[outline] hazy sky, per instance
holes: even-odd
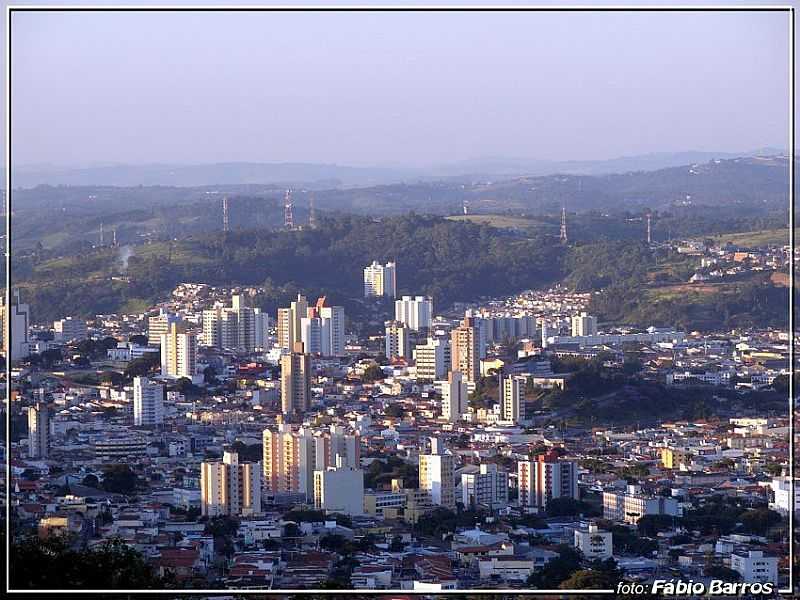
[[[784,13],[63,13],[15,13],[12,25],[13,158],[16,164],[45,163],[56,164],[257,161],[297,161],[348,164],[423,165],[490,156],[561,159],[592,159],[661,151],[743,151],[765,146],[788,147],[788,16]]]

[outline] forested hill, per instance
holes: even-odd
[[[299,291],[328,294],[335,302],[360,298],[363,287],[363,267],[373,260],[397,262],[398,294],[431,294],[439,306],[551,284],[561,278],[566,248],[551,236],[525,237],[492,227],[434,217],[408,215],[383,219],[349,216],[325,219],[317,230],[296,231],[244,230],[204,235],[175,242],[162,242],[135,246],[124,271],[117,249],[103,248],[67,257],[38,261],[34,252],[15,260],[14,276],[34,310],[33,320],[42,322],[72,314],[87,316],[99,313],[139,310],[165,297],[177,283],[187,281],[205,282],[214,285],[262,285],[267,289],[261,302],[265,309],[273,310]]]
[[[318,229],[296,231],[253,229],[201,235],[179,241],[150,243],[126,247],[132,254],[124,267],[120,249],[107,247],[55,258],[34,251],[15,258],[14,281],[23,288],[23,296],[32,306],[34,321],[43,323],[69,315],[89,316],[100,313],[139,312],[166,298],[179,282],[204,282],[213,285],[251,285],[265,288],[258,304],[272,313],[299,292],[310,295],[325,294],[355,317],[362,311],[363,267],[373,260],[397,262],[398,294],[431,294],[439,311],[455,302],[494,298],[560,283],[580,291],[598,291],[591,308],[602,320],[637,325],[677,326],[687,329],[713,329],[743,325],[785,325],[786,288],[772,282],[769,272],[754,273],[733,281],[699,287],[685,286],[698,261],[664,248],[656,250],[640,240],[602,240],[564,245],[547,229],[523,231],[437,217],[411,214],[380,219],[349,215],[322,219]]]

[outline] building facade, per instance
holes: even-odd
[[[133,384],[134,392],[133,401],[134,423],[137,426],[154,426],[164,424],[164,386],[151,381],[146,377],[135,377]]]
[[[404,324],[410,329],[414,331],[430,329],[433,316],[433,303],[432,298],[425,296],[403,296],[402,298],[395,301],[395,320],[399,321]]]
[[[203,516],[212,517],[224,515],[237,517],[261,514],[261,465],[257,462],[240,462],[236,452],[225,451],[222,460],[204,461],[201,465],[201,510]]]
[[[374,260],[373,263],[364,268],[363,274],[364,292],[364,297],[383,297],[396,298],[396,266],[394,262],[387,262],[384,266]]]

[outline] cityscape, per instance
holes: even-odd
[[[522,591],[612,590],[618,595],[774,597],[798,585],[790,554],[800,486],[792,466],[795,342],[788,320],[797,259],[788,213],[793,156],[779,146],[745,152],[669,153],[537,165],[499,159],[458,166],[458,173],[343,167],[321,161],[250,164],[234,161],[199,167],[116,166],[76,168],[21,167],[7,205],[12,227],[9,285],[0,310],[8,430],[4,452],[10,590],[171,590],[177,593],[274,592],[393,592],[392,598],[434,597],[441,592],[495,592],[509,598]]]

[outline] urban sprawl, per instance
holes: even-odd
[[[773,330],[694,332],[668,328],[607,326],[590,313],[591,296],[557,288],[443,309],[429,296],[396,296],[405,265],[398,261],[364,265],[362,305],[394,306],[394,318],[354,327],[342,305],[300,295],[274,314],[253,307],[258,288],[181,284],[166,301],[141,314],[98,315],[88,320],[67,316],[48,327],[34,325],[22,292],[5,308],[11,342],[4,352],[11,365],[11,526],[14,538],[60,536],[74,546],[92,547],[117,538],[142,555],[159,576],[185,588],[454,590],[581,586],[581,577],[644,583],[660,579],[786,583],[788,579],[789,445],[788,395],[784,414],[763,414],[756,405],[744,413],[621,425],[573,421],[559,399],[590,373],[601,372],[620,389],[634,381],[657,382],[672,390],[705,388],[726,395],[771,388],[789,375],[789,332]],[[750,269],[781,270],[788,264],[788,247],[743,250],[681,241],[676,250],[696,257],[697,269],[688,286]]]

